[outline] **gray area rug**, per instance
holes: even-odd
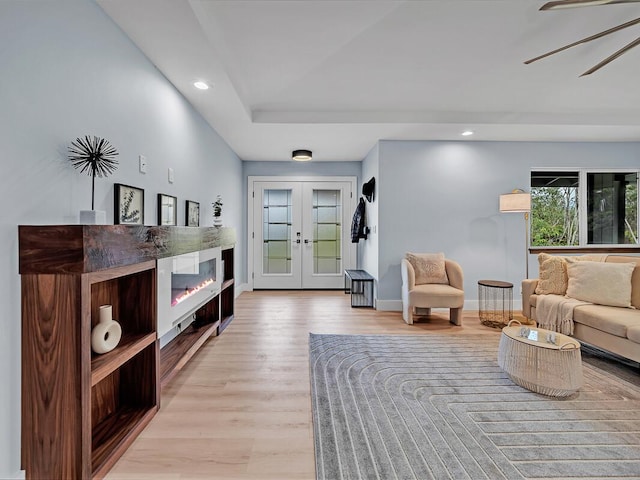
[[[310,364],[317,479],[329,480],[346,479],[520,479],[525,478],[566,479],[640,478],[640,388],[584,361],[584,386],[576,395],[560,400],[534,393],[516,385],[498,367],[496,359],[499,335],[453,336],[440,335],[398,336],[321,335],[310,334]]]

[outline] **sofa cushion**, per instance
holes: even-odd
[[[621,307],[631,307],[631,279],[636,263],[608,263],[585,261],[567,261],[568,284],[566,295],[572,298],[598,304]]]
[[[632,327],[636,327],[640,325],[640,310],[624,308],[617,308],[600,305],[582,305],[574,309],[573,318],[574,322],[580,323],[613,335],[624,338],[628,336],[628,328]]]
[[[636,325],[628,327],[627,332],[627,338],[632,341],[640,344],[640,320],[638,325]]]
[[[406,258],[412,266],[415,273],[415,285],[428,284],[448,284],[449,282],[446,271],[444,253],[426,254],[410,253],[406,253]]]

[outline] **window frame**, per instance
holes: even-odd
[[[638,242],[627,244],[622,243],[612,244],[588,244],[588,212],[587,208],[588,190],[588,183],[587,178],[588,174],[599,173],[609,173],[613,174],[622,173],[636,173],[636,189],[640,191],[640,168],[590,168],[552,167],[550,168],[531,168],[529,176],[529,187],[531,192],[531,177],[534,172],[578,172],[578,245],[574,246],[570,245],[558,246],[531,245],[531,233],[532,220],[529,224],[529,243],[528,248],[533,249],[554,249],[601,248],[608,248],[612,249],[619,248],[640,247],[640,235],[636,232],[638,236]],[[638,196],[636,210],[636,229],[640,231],[640,196]]]

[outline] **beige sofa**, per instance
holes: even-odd
[[[592,304],[576,306],[573,312],[574,331],[573,337],[583,342],[632,360],[640,363],[640,257],[613,255],[607,255],[603,260],[607,262],[615,262],[620,263],[635,262],[636,266],[633,271],[631,279],[631,304],[633,308],[627,308]],[[535,293],[538,279],[527,279],[522,282],[522,293],[523,315],[538,322],[536,304],[540,296]]]

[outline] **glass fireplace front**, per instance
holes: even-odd
[[[221,248],[214,248],[201,251],[183,254],[158,260],[158,334],[159,338],[219,293],[221,282]]]
[[[200,251],[182,255],[173,258],[173,267],[171,273],[171,308],[195,295],[201,290],[216,283],[216,268],[217,258],[213,258],[206,260],[200,259]]]

